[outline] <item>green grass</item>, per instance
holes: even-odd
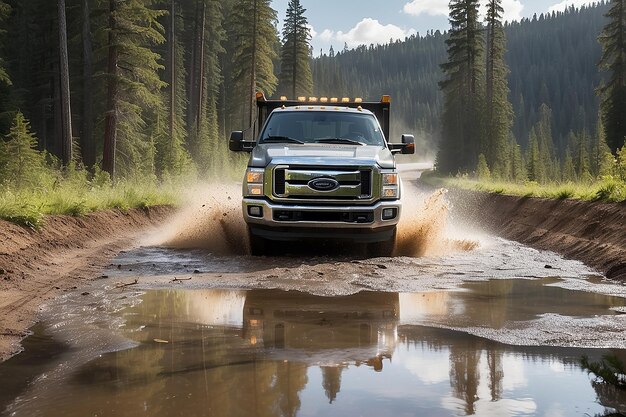
[[[12,191],[7,189],[0,189],[0,218],[30,228],[37,229],[43,226],[45,215],[64,215],[79,216],[92,212],[115,208],[124,210],[162,205],[175,205],[179,203],[180,195],[175,184],[161,185],[133,182],[121,182],[115,185],[93,186],[89,183],[81,184],[70,182],[66,184],[61,184],[49,190],[41,189]]]
[[[439,177],[432,174],[423,176],[422,181],[432,186],[440,187],[455,188],[501,194],[529,197],[536,197],[556,199],[575,199],[587,201],[621,202],[626,200],[626,181],[613,177],[606,177],[591,183],[556,183],[540,184],[533,182],[518,183],[490,180],[484,181],[462,177]]]

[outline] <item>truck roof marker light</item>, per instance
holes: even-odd
[[[338,98],[334,97],[332,97],[331,99],[330,97],[330,102],[332,103],[336,103],[338,102]]]
[[[389,95],[383,95],[381,99],[381,103],[391,103],[391,99]]]
[[[257,92],[256,95],[256,100],[259,101],[266,101],[264,94],[261,92]]]
[[[363,99],[359,97],[358,97],[354,99],[354,102],[357,103],[362,103]]]
[[[299,102],[306,102],[306,97],[302,96],[299,96],[298,99]]]
[[[325,103],[329,102],[328,101],[328,98],[326,97],[321,97],[320,100],[320,102]]]
[[[318,98],[316,97],[309,97],[309,102],[317,102],[318,100]]]
[[[308,108],[309,110],[313,110],[315,108],[313,106],[309,106]]]
[[[350,101],[351,100],[347,97],[343,97],[341,100],[342,103],[349,103]]]
[[[358,111],[362,111],[362,106],[358,106],[357,109]]]
[[[280,101],[286,101],[288,100],[286,96],[281,96],[280,99]]]
[[[285,109],[287,107],[283,104],[281,107],[281,109]]]
[[[327,108],[325,106],[321,106],[320,108],[321,110],[325,110]]]

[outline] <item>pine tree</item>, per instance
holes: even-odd
[[[450,5],[450,19],[451,29],[446,43],[448,47],[448,61],[441,66],[447,78],[440,83],[444,96],[444,107],[442,121],[442,138],[437,159],[437,169],[445,173],[451,173],[473,169],[477,165],[481,139],[481,126],[483,102],[483,80],[484,70],[482,29],[478,19],[479,0],[451,0]]]
[[[42,185],[42,177],[46,169],[45,156],[37,150],[37,140],[35,136],[31,131],[30,124],[21,112],[18,112],[14,118],[13,124],[10,129],[10,133],[6,137],[6,142],[0,141],[0,182],[18,189],[26,187],[37,187]]]
[[[252,127],[254,122],[255,108],[255,97],[257,90],[270,96],[274,91],[278,81],[274,73],[273,61],[276,57],[275,45],[278,41],[275,25],[277,19],[275,10],[271,8],[270,0],[237,0],[231,12],[230,21],[230,26],[232,30],[231,38],[233,46],[231,58],[232,62],[232,75],[235,97],[239,98],[238,103],[241,110],[242,122],[246,125]]]
[[[535,138],[538,148],[538,155],[540,168],[534,172],[539,176],[531,179],[541,183],[551,180],[555,180],[560,178],[560,164],[555,156],[555,152],[552,131],[552,111],[547,105],[542,104],[539,109],[539,119],[532,128],[531,133]],[[530,140],[529,145],[530,148]]]
[[[540,148],[536,132],[534,128],[530,132],[527,158],[526,156],[528,179],[535,182],[542,183],[546,181],[546,169],[543,157]]]
[[[216,175],[223,171],[228,153],[225,140],[219,140],[218,100],[220,92],[220,87],[223,83],[222,72],[219,61],[219,55],[224,52],[222,44],[224,37],[224,31],[222,27],[223,16],[221,2],[217,0],[202,0],[205,7],[203,28],[203,50],[198,52],[198,59],[201,69],[195,77],[198,81],[197,90],[197,101],[200,105],[197,109],[194,128],[189,148],[196,163],[202,173]]]
[[[155,8],[156,0],[109,0],[106,15],[108,19],[107,38],[102,47],[108,50],[107,90],[104,141],[103,168],[112,178],[116,178],[116,170],[119,166],[123,175],[137,174],[150,175],[154,173],[154,160],[155,148],[152,135],[146,133],[147,120],[163,106],[163,99],[161,91],[167,84],[159,78],[159,71],[163,69],[160,55],[150,48],[164,42],[164,29],[158,20],[167,11]],[[116,162],[119,154],[121,163]]]
[[[610,71],[610,77],[606,85],[602,86],[599,91],[602,101],[601,105],[607,143],[613,153],[623,146],[626,135],[626,0],[610,0],[611,7],[606,16],[610,21],[605,27],[599,39],[603,49],[602,57],[599,64],[600,68]]]
[[[504,59],[506,48],[506,40],[502,23],[502,15],[504,11],[501,5],[501,0],[489,0],[487,8],[486,27],[486,59],[485,132],[482,150],[486,155],[488,164],[492,167],[492,172],[495,178],[507,178],[509,170],[507,168],[509,152],[507,148],[509,144],[509,135],[512,127],[513,113],[512,106],[508,98],[509,91],[507,78],[509,71]]]
[[[602,122],[602,118],[599,116],[596,128],[596,133],[592,144],[590,156],[591,174],[597,178],[610,175],[615,164],[615,159],[608,146],[606,143],[605,132]]]
[[[0,40],[3,40],[7,30],[4,29],[6,20],[10,14],[11,10],[10,6],[4,2],[0,0]],[[0,56],[0,82],[8,85],[12,85],[10,78],[7,72],[5,67],[3,58]],[[0,41],[0,46],[2,43]]]
[[[483,181],[487,181],[491,179],[491,173],[487,163],[485,155],[481,153],[478,158],[478,162],[476,170],[476,173],[479,180]]]
[[[567,182],[574,182],[577,180],[577,176],[574,165],[572,155],[570,151],[569,146],[566,150],[565,156],[562,168],[562,181]]]
[[[281,51],[281,70],[279,80],[280,91],[294,99],[300,96],[310,96],[312,93],[312,77],[310,65],[310,41],[311,37],[306,18],[303,14],[307,11],[302,6],[299,0],[290,0],[288,6],[283,31],[283,37]]]
[[[590,171],[589,152],[587,147],[590,141],[588,133],[584,131],[578,135],[574,135],[574,152],[573,156],[574,160],[574,167],[575,167],[578,180],[584,182],[591,182],[593,178],[591,175]]]
[[[168,106],[159,108],[155,116],[156,120],[151,121],[153,139],[156,150],[155,166],[158,175],[176,174],[180,175],[189,165],[189,156],[184,146],[187,140],[187,128],[185,118],[185,113],[187,105],[186,92],[186,72],[184,64],[184,52],[182,40],[183,28],[183,20],[180,6],[176,0],[170,0],[167,22],[167,28],[166,79],[168,84],[163,101]]]
[[[527,180],[527,173],[522,153],[521,147],[513,137],[511,140],[509,146],[510,157],[511,162],[510,169],[510,178],[517,182],[522,182]]]

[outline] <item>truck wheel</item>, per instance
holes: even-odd
[[[396,242],[396,230],[394,230],[393,235],[389,240],[380,242],[369,243],[367,247],[367,252],[369,257],[391,257],[394,251]]]
[[[267,254],[267,247],[266,245],[267,241],[263,238],[255,235],[248,229],[249,244],[250,248],[250,252],[252,256],[263,256]]]

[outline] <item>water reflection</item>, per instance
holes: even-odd
[[[272,290],[250,291],[208,290],[180,291],[168,290],[147,292],[142,303],[122,312],[125,319],[124,334],[139,343],[136,348],[102,355],[55,382],[38,381],[8,410],[16,416],[42,415],[191,416],[197,415],[226,416],[364,415],[371,416],[419,415],[423,416],[472,415],[491,416],[596,414],[605,411],[596,399],[605,404],[624,404],[616,392],[610,400],[595,392],[586,373],[577,366],[581,354],[598,358],[608,351],[541,347],[528,348],[508,346],[455,331],[418,326],[414,323],[451,315],[462,321],[497,326],[511,320],[525,320],[534,317],[532,309],[521,306],[529,300],[501,297],[502,293],[516,293],[516,283],[491,285],[469,284],[463,291],[416,294],[364,293],[339,297],[318,297],[303,293]],[[576,298],[582,310],[610,314],[608,308],[624,300],[582,295]],[[571,304],[553,300],[551,310],[567,315]],[[544,296],[535,293],[535,300],[548,300],[553,294],[547,289]]]

